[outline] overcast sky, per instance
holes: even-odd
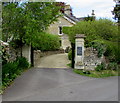
[[[111,12],[113,9],[115,5],[115,2],[112,0],[55,0],[58,1],[62,1],[66,3],[66,4],[70,4],[72,8],[73,12],[73,14],[77,17],[82,17],[86,16],[91,15],[92,10],[95,10],[95,14],[97,18],[106,18],[113,19],[113,16]]]

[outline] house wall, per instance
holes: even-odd
[[[59,26],[64,27],[65,26],[70,27],[74,25],[74,24],[69,21],[63,17],[59,17],[57,22],[55,22],[49,26],[49,27],[47,31],[48,33],[56,35],[60,35],[60,36],[61,40],[61,48],[66,49],[66,47],[70,46],[71,48],[71,46],[68,36],[64,34],[61,35],[59,33]]]
[[[48,33],[55,34],[59,35],[59,26],[65,27],[63,26],[69,26],[70,27],[74,25],[74,24],[70,22],[63,17],[59,17],[57,22],[55,22],[49,26],[48,30],[47,31]]]

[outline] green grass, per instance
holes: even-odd
[[[70,63],[66,65],[69,67],[72,67],[72,63]]]
[[[97,78],[101,78],[113,76],[118,76],[118,71],[110,70],[103,70],[99,72],[100,71],[88,71],[91,73],[88,74],[84,72],[83,71],[83,70],[74,69],[73,71],[78,74],[85,76],[87,76]]]

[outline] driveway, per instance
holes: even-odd
[[[59,69],[61,68],[56,69],[52,68],[53,69],[48,68],[44,69],[38,68],[33,68],[23,73],[21,76],[17,78],[13,84],[9,87],[3,95],[3,101],[117,101],[118,99],[118,77],[114,77],[104,78],[99,79],[82,76],[73,72],[72,69]]]
[[[36,62],[35,65],[36,63],[35,67],[46,68],[68,68],[67,64],[71,63],[70,62],[68,59],[68,54],[66,53],[62,53],[64,54],[56,54],[43,57],[39,59],[38,58],[38,62],[37,60]]]

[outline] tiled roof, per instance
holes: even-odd
[[[62,14],[71,20],[75,22],[79,22],[79,18],[78,20],[75,16],[66,15],[68,14]]]

